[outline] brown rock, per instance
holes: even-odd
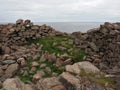
[[[5,72],[5,74],[13,74],[11,75],[15,74],[18,69],[18,66],[20,66],[16,63],[14,64],[9,65]]]
[[[0,66],[0,78],[4,73],[4,72]]]
[[[23,20],[22,19],[18,19],[16,22],[16,24],[22,24],[23,22]]]
[[[41,74],[39,73],[35,74],[33,77],[33,81],[35,81],[35,82],[41,78]]]
[[[67,90],[81,90],[80,87],[80,80],[71,74],[66,72],[62,73],[59,80],[66,86]]]
[[[58,78],[54,77],[49,78],[41,79],[40,79],[37,84],[37,86],[38,90],[66,90],[65,87],[60,83],[62,82],[59,82]]]
[[[10,54],[11,50],[9,47],[5,47],[4,52],[6,54]]]
[[[6,79],[3,83],[3,89],[6,90],[35,90],[32,88],[33,87],[27,84],[26,85],[22,82],[21,82],[19,78],[9,78],[11,79]]]
[[[17,60],[18,64],[19,62],[22,67],[23,67],[27,65],[27,64],[24,58],[20,58]]]
[[[36,67],[39,66],[39,62],[38,64],[35,60],[33,63],[32,61],[32,67]]]

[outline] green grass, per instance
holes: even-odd
[[[73,63],[82,61],[84,56],[85,56],[85,54],[84,50],[82,50],[78,48],[73,45],[69,44],[69,41],[74,39],[70,38],[71,37],[63,37],[57,36],[51,37],[53,36],[47,36],[49,37],[45,37],[41,39],[31,40],[29,40],[27,44],[24,45],[31,45],[32,43],[37,44],[41,44],[43,45],[42,50],[44,54],[46,50],[47,51],[52,54],[53,53],[55,53],[56,57],[58,53],[59,54],[61,55],[66,53],[67,55],[68,53],[68,58],[71,58],[73,62]],[[49,73],[42,69],[45,73],[46,74],[42,77],[51,77],[53,72],[58,74],[58,75],[62,73],[64,70],[65,72],[65,70],[64,66],[60,66],[60,67],[55,66],[53,62],[50,62],[46,60],[45,62],[40,62],[40,57],[39,57],[34,61],[37,61],[39,64],[40,65],[44,63],[47,64],[45,65],[51,69],[51,73],[50,71]],[[31,64],[33,61],[33,60],[32,56],[28,57],[27,58],[27,65],[26,67],[28,68],[24,69],[28,72],[28,75],[24,76],[20,75],[19,71],[17,74],[24,83],[26,83],[30,81],[32,81],[32,76],[38,72],[36,71],[40,71],[41,70],[40,66],[36,67],[36,70],[34,72],[30,73],[31,67],[32,67]],[[63,50],[59,49],[60,46],[61,48],[61,46],[66,48],[66,50]],[[70,49],[73,51],[68,51]],[[54,46],[53,43],[56,43]]]
[[[64,41],[67,41],[71,38],[61,37],[45,37],[45,38],[33,40],[30,40],[27,44],[29,45],[33,43],[37,44],[38,43],[43,45],[43,46],[42,50],[45,51],[47,51],[51,53],[59,53],[61,54],[67,51],[61,51],[58,47],[56,47],[61,45],[59,44]],[[57,43],[57,46],[55,46],[53,46],[54,41],[56,43]],[[65,45],[68,46],[68,44]]]
[[[49,37],[51,36],[40,39],[32,40],[31,40],[26,44],[29,45],[33,43],[36,44],[38,43],[43,45],[42,51],[43,50],[44,51],[48,51],[50,53],[56,53],[56,56],[58,54],[62,54],[67,53],[71,58],[72,56],[73,61],[76,62],[82,61],[84,56],[85,56],[85,54],[84,50],[82,50],[78,48],[75,47],[75,46],[68,43],[69,40],[74,40],[72,38],[66,37],[61,37],[55,36],[57,37]],[[62,51],[62,50],[59,49],[59,46],[63,46],[61,44],[63,41],[65,43],[63,47],[67,48],[67,50]],[[73,52],[71,55],[71,52],[68,52],[68,49],[74,49],[71,51]],[[55,46],[53,46],[54,41],[56,43],[58,44]]]
[[[104,75],[99,72],[97,73],[87,73],[83,70],[81,70],[80,74],[83,78],[87,78],[92,81],[99,84],[104,85],[107,83],[108,85],[108,87],[115,88],[116,87],[116,83],[115,82],[112,78],[104,77]],[[101,76],[98,78],[94,77],[97,75]]]

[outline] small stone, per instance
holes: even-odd
[[[18,64],[19,62],[22,67],[23,67],[27,65],[27,64],[24,58],[20,58],[17,60]]]
[[[67,72],[73,73],[79,75],[81,71],[77,63],[76,63],[72,65],[66,65],[65,68]]]
[[[52,75],[52,77],[57,77],[58,75],[58,73],[53,72]]]
[[[12,64],[16,62],[15,60],[6,60],[2,61],[2,64]]]
[[[46,61],[45,55],[42,55],[40,59],[40,62],[42,62]]]
[[[50,67],[46,67],[45,70],[46,72],[51,73],[51,68]]]
[[[36,67],[32,67],[29,73],[31,73],[35,72],[37,68]]]
[[[27,84],[27,86],[26,84],[23,90],[34,90],[31,85]]]
[[[4,52],[6,54],[10,54],[11,50],[9,47],[5,47]]]
[[[24,71],[23,75],[21,76],[28,76],[29,75],[27,71]]]
[[[58,49],[60,49],[62,51],[66,50],[68,48],[61,46],[59,46]]]
[[[58,67],[63,65],[64,61],[58,58],[56,61],[56,66],[58,66]]]
[[[4,73],[4,72],[0,66],[0,78]]]
[[[0,67],[4,70],[6,70],[8,66],[8,64],[4,65],[3,65]]]
[[[33,81],[39,80],[41,77],[40,73],[36,73],[38,74],[33,75]]]
[[[81,84],[80,80],[71,74],[67,72],[63,72],[65,73],[62,73],[59,80],[65,85],[67,85],[67,90],[69,90],[69,88],[72,88],[74,90],[81,90],[80,87],[80,82]],[[74,86],[74,87],[73,88],[73,86]]]
[[[73,63],[71,58],[68,59],[64,61],[64,65],[69,65]]]
[[[39,30],[39,26],[35,25],[30,28],[33,30]]]
[[[12,74],[13,75],[18,69],[18,64],[17,63],[9,65],[5,72],[5,74]]]
[[[42,70],[36,72],[39,73],[40,73],[41,77],[45,75],[45,72]]]
[[[32,67],[36,67],[39,66],[39,63],[35,61],[33,62],[32,63]]]
[[[46,67],[47,65],[43,63],[43,64],[40,65],[40,69],[41,67],[42,69]]]
[[[23,22],[23,20],[22,19],[18,19],[16,22],[16,24],[22,24]]]

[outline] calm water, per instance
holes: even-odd
[[[69,33],[77,31],[86,32],[87,30],[99,27],[99,26],[104,23],[100,22],[48,22],[42,23],[44,22],[40,22],[38,23],[34,23],[40,25],[45,24],[49,25],[53,27],[57,30],[64,32],[68,32]]]
[[[64,32],[66,32],[70,33],[78,31],[85,32],[90,29],[96,28],[100,26],[100,25],[104,23],[102,22],[35,22],[33,23],[39,25],[46,24],[50,26],[51,26],[57,30]],[[0,21],[1,24],[8,24],[5,22],[6,23],[1,23]]]

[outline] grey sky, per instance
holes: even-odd
[[[30,19],[35,22],[65,22],[78,22],[95,21],[120,21],[120,0],[0,0],[0,22],[2,22],[6,21],[11,22],[15,21],[15,20],[20,18],[25,19]]]

